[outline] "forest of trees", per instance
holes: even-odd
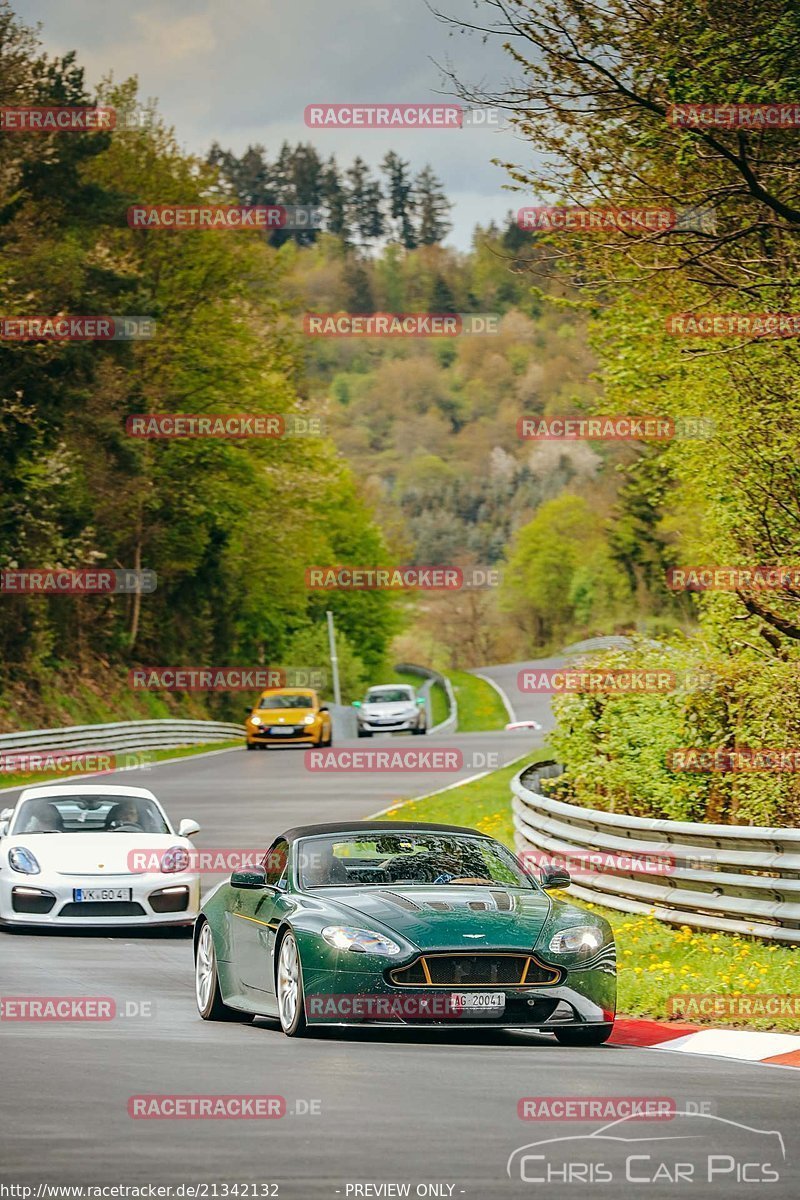
[[[220,170],[219,194],[231,196],[248,205],[307,205],[321,208],[325,231],[338,237],[344,245],[373,246],[388,239],[407,250],[440,243],[451,229],[448,214],[452,208],[430,164],[413,174],[410,164],[393,151],[388,151],[381,162],[379,179],[373,176],[367,164],[358,156],[347,169],[341,169],[333,156],[324,161],[311,143],[292,147],[284,141],[273,163],[268,160],[263,145],[250,145],[240,157],[213,143],[207,161]],[[317,229],[295,230],[276,230],[268,236],[274,246],[291,239],[302,245],[313,244],[319,236]]]
[[[317,594],[305,588],[304,565],[310,561],[383,563],[389,551],[351,472],[327,438],[141,441],[126,436],[125,418],[136,412],[303,413],[301,347],[287,312],[282,263],[258,233],[224,237],[200,234],[155,236],[126,227],[126,208],[143,197],[189,203],[206,199],[219,184],[217,170],[184,155],[156,117],[140,129],[0,136],[0,290],[3,314],[146,314],[156,322],[156,338],[139,342],[0,341],[0,436],[4,469],[0,502],[0,567],[140,567],[155,570],[159,587],[149,596],[3,596],[0,608],[0,723],[57,723],[81,691],[112,704],[124,691],[128,668],[136,664],[224,665],[304,662],[312,654],[324,664],[324,610],[334,608],[342,642],[363,677],[383,662],[397,622],[393,598],[385,593]],[[5,105],[93,104],[73,55],[49,60],[4,3],[0,8],[0,102]],[[133,84],[103,92],[100,101],[123,108],[136,102]],[[223,696],[210,700],[240,715],[242,702]]]

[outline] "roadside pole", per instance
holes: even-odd
[[[334,700],[337,705],[341,705],[341,697],[338,667],[338,659],[336,651],[334,620],[332,611],[328,610],[327,615],[330,655],[333,682]]]

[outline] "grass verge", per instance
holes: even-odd
[[[506,709],[496,691],[486,681],[467,672],[450,670],[448,674],[454,689],[458,706],[458,732],[480,732],[504,729],[509,718]]]
[[[123,751],[116,756],[121,766],[146,773],[148,766],[164,760],[189,756],[221,749],[230,749],[244,744],[244,739],[232,739],[227,741],[153,750],[131,751]],[[7,788],[30,786],[52,782],[69,782],[74,777],[71,772],[55,770],[48,772],[24,773],[0,773],[0,787]],[[79,776],[86,773],[77,771],[74,775]]]
[[[800,1020],[796,1017],[776,1017],[763,1015],[703,1017],[691,1005],[692,996],[741,997],[741,1005],[750,1000],[751,1014],[758,1013],[759,997],[770,996],[788,997],[800,1008],[800,979],[798,950],[757,939],[664,924],[651,915],[629,915],[584,902],[565,892],[560,897],[605,916],[615,931],[618,953],[618,1010],[625,1015],[747,1029],[800,1032]],[[483,778],[427,798],[405,801],[385,813],[385,819],[424,821],[472,826],[514,848],[509,788],[512,777],[525,764],[551,757],[547,751],[539,751]],[[686,1005],[685,1015],[672,1010],[682,1003]]]

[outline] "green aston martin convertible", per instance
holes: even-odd
[[[372,821],[347,824],[321,824],[295,828],[276,839],[257,868],[235,873],[205,899],[195,925],[196,999],[203,1019],[251,1021],[255,1016],[277,1018],[287,1036],[301,1035],[309,1025],[476,1026],[548,1031],[567,1045],[599,1045],[610,1037],[615,1014],[616,962],[612,930],[604,919],[547,894],[570,884],[567,872],[550,867],[537,880],[524,870],[512,852],[496,840],[471,829],[441,825]]]

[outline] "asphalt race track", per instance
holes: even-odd
[[[627,1196],[797,1196],[800,1191],[796,1071],[660,1051],[607,1047],[586,1050],[561,1047],[546,1037],[478,1032],[417,1033],[325,1030],[305,1039],[288,1039],[266,1020],[248,1026],[202,1023],[194,1005],[191,942],[176,933],[112,935],[0,933],[0,978],[3,996],[110,996],[131,1014],[106,1023],[0,1023],[0,1183],[38,1185],[207,1184],[206,1196],[226,1196],[222,1184],[278,1184],[277,1189],[241,1194],[278,1195],[282,1200],[399,1195],[486,1198],[543,1194],[587,1196],[589,1182],[526,1182],[506,1174],[507,1157],[517,1148],[541,1139],[590,1134],[598,1121],[545,1123],[520,1120],[516,1107],[521,1096],[668,1097],[724,1119],[701,1122],[712,1153],[736,1154],[736,1165],[714,1182],[627,1184]],[[456,774],[312,774],[303,767],[303,753],[289,749],[252,755],[239,750],[169,763],[122,778],[153,788],[174,820],[192,816],[202,824],[198,847],[265,847],[281,829],[300,822],[363,818],[403,798],[432,791],[481,770],[473,765]],[[126,1110],[131,1094],[284,1095],[287,1115],[275,1120],[133,1120]],[[497,752],[501,764],[519,756],[534,742],[526,732],[401,739],[407,747],[456,746],[466,754]],[[640,1122],[627,1137],[649,1137],[634,1179],[651,1176],[664,1154],[653,1138],[669,1136],[670,1122]],[[518,717],[545,715],[546,697],[519,697],[513,681],[519,666],[486,669],[507,690]],[[784,1135],[787,1162],[776,1163],[767,1136],[726,1125],[727,1121]],[[757,1185],[754,1179],[771,1153],[781,1180]],[[376,748],[399,740],[376,738],[352,746]],[[600,1194],[617,1196],[621,1187],[599,1183]],[[527,1165],[528,1178],[537,1179],[538,1165]]]

